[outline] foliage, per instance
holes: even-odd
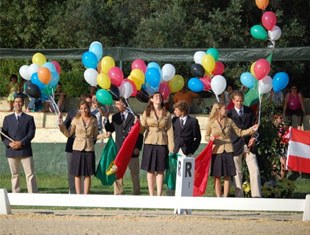
[[[264,198],[290,198],[296,187],[294,182],[287,179],[282,179],[282,180],[266,182],[262,187],[262,194]]]
[[[0,48],[79,48],[86,47],[93,41],[101,41],[105,47],[123,46],[127,47],[158,48],[162,47],[173,48],[207,48],[211,47],[224,48],[259,48],[266,47],[268,42],[255,40],[250,35],[249,30],[251,26],[260,23],[261,12],[256,6],[254,1],[241,0],[223,1],[197,0],[193,1],[189,0],[159,0],[141,1],[125,0],[121,1],[79,0],[52,1],[40,0],[10,1],[0,1]],[[288,1],[272,0],[267,9],[277,13],[278,23],[282,30],[281,39],[277,41],[276,47],[309,46],[309,40],[309,4],[305,5],[303,0]],[[306,84],[305,78],[309,72],[309,66],[307,62],[295,62],[290,61],[277,63],[272,72],[285,71],[294,79],[301,82],[300,87]],[[64,70],[61,77],[69,94],[75,95],[79,91],[84,91],[84,84],[81,80],[83,71],[76,68],[72,71]],[[234,63],[230,64],[225,62],[225,77],[239,83],[240,74],[245,71],[249,71],[249,64]],[[17,60],[15,65],[5,63],[0,69],[1,77],[9,77],[14,66],[14,73],[18,72],[21,60]],[[189,78],[189,67],[187,63],[180,63],[175,66],[177,71],[186,78]],[[80,81],[73,84],[69,84],[69,77],[75,81]],[[0,95],[4,86],[1,80]]]

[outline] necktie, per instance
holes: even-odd
[[[19,122],[20,116],[18,115],[16,116],[17,124]]]
[[[184,122],[183,118],[180,118],[180,125],[182,129],[184,126]]]
[[[239,112],[239,116],[242,117],[243,115],[242,109],[240,109]]]
[[[125,123],[125,114],[123,113],[121,113],[122,122]]]

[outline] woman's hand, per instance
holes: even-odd
[[[252,126],[252,129],[254,132],[258,130],[259,126],[259,124],[256,124]]]

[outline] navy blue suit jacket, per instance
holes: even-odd
[[[197,150],[200,144],[201,140],[201,138],[200,127],[197,119],[193,117],[187,115],[187,119],[185,124],[182,129],[180,122],[180,119],[176,117],[175,116],[172,120],[174,132],[174,153],[176,153],[179,151],[180,147],[185,155],[192,154]]]
[[[105,125],[106,132],[111,132],[111,133],[115,131],[115,141],[117,149],[118,150],[120,149],[124,140],[127,136],[130,131],[131,128],[134,124],[135,117],[132,113],[128,113],[128,114],[124,124],[122,120],[121,113],[119,112],[115,113],[112,117],[112,121],[111,123],[108,119]],[[137,140],[135,148],[141,150],[143,142],[143,135],[139,134],[138,140]],[[133,155],[132,157],[138,157],[137,155]]]
[[[240,129],[244,130],[249,128],[255,124],[255,117],[254,113],[251,108],[247,107],[248,106],[243,106],[243,115],[241,118],[239,115],[235,109],[235,108],[230,109],[228,112],[227,116],[232,119],[235,123]],[[233,131],[231,136],[235,155],[239,155],[243,153],[244,149],[244,145],[247,144],[250,138],[249,136],[245,137],[241,137],[237,136]]]
[[[3,136],[1,138],[6,147],[6,156],[9,157],[21,157],[32,156],[32,152],[31,141],[34,138],[36,129],[34,119],[33,117],[27,114],[23,113],[21,115],[18,122],[17,122],[16,118],[15,113],[14,113],[5,117],[3,123],[2,132],[4,133],[11,138],[16,141],[21,141],[22,145],[22,149],[14,150],[9,147],[10,140],[9,140]]]

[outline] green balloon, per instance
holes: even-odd
[[[258,82],[256,82],[256,85],[252,88],[247,91],[244,97],[244,102],[242,103],[246,106],[251,106],[258,103],[259,101],[258,84]]]
[[[104,105],[112,105],[113,101],[112,96],[108,91],[103,89],[98,89],[96,93],[96,97],[98,102]]]
[[[212,55],[215,60],[216,61],[217,61],[219,57],[219,53],[217,49],[215,48],[210,48],[205,52],[208,54]]]
[[[263,26],[259,25],[254,25],[253,27],[252,25],[250,32],[252,36],[256,39],[261,40],[266,40],[267,38],[267,32],[264,28]]]

